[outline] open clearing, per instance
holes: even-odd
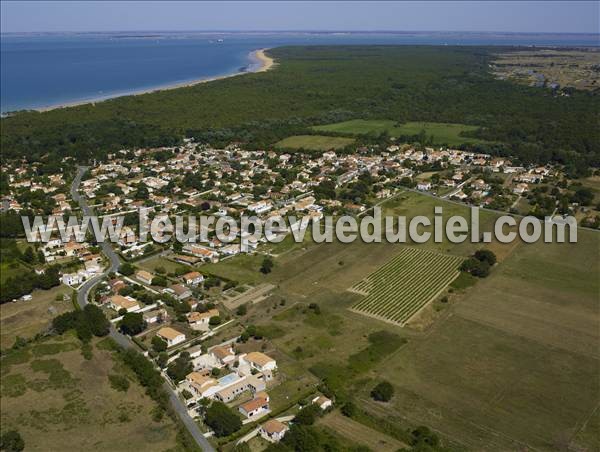
[[[317,131],[335,132],[354,135],[375,133],[373,134],[379,134],[386,132],[393,137],[398,137],[402,135],[419,135],[423,130],[427,139],[432,135],[434,144],[441,144],[456,145],[464,143],[478,143],[484,141],[476,138],[460,136],[461,132],[471,132],[480,128],[472,125],[444,123],[428,122],[408,122],[400,124],[396,121],[390,120],[363,120],[359,119],[324,125],[316,126],[312,128]]]
[[[319,151],[327,151],[333,149],[340,149],[353,143],[354,139],[350,138],[315,135],[300,135],[288,137],[276,143],[274,147],[281,148],[314,150]]]
[[[11,302],[0,305],[0,348],[3,350],[13,345],[17,336],[29,339],[41,332],[48,326],[53,318],[62,313],[73,308],[71,300],[63,300],[62,296],[66,294],[70,295],[72,290],[63,284],[54,288],[47,290],[35,290],[32,294],[32,300]]]
[[[267,298],[268,294],[274,289],[274,286],[270,284],[261,284],[258,286],[249,288],[245,291],[236,295],[230,295],[223,294],[223,303],[228,309],[232,310],[247,303],[255,304]],[[233,291],[234,294],[237,292]]]
[[[23,437],[27,450],[53,451],[76,450],[148,450],[163,451],[173,447],[175,443],[175,427],[168,416],[157,422],[152,419],[152,412],[156,405],[146,394],[129,370],[113,359],[111,352],[95,343],[92,359],[86,360],[82,355],[79,341],[69,334],[29,345],[21,349],[10,352],[2,357],[2,378],[1,382],[2,406],[0,417],[3,430],[17,429]],[[127,392],[116,391],[111,386],[107,377],[112,374],[124,375],[131,381]]]
[[[387,321],[403,325],[414,315],[449,285],[459,274],[458,269],[462,261],[460,257],[445,255],[413,248],[404,248],[399,254],[376,271],[353,286],[350,290],[366,296],[364,299],[354,304],[351,309],[357,312]]]
[[[250,305],[244,322],[262,327],[270,349],[277,350],[289,382],[308,381],[330,369],[367,415],[393,423],[401,430],[424,424],[472,450],[557,450],[565,441],[588,450],[597,450],[597,411],[600,395],[597,382],[600,374],[600,317],[598,305],[599,233],[579,229],[577,244],[488,244],[500,261],[487,279],[476,279],[474,286],[453,283],[453,292],[446,291],[448,303],[433,302],[427,305],[435,315],[433,323],[423,329],[405,328],[351,311],[349,308],[365,297],[347,290],[411,247],[423,252],[432,252],[463,259],[484,246],[467,240],[459,244],[432,241],[422,244],[365,243],[357,240],[352,244],[303,242],[274,258],[274,270],[266,276],[257,271],[263,256],[239,256],[202,267],[239,281],[250,280],[252,284],[272,283],[275,287],[266,300]],[[445,219],[456,214],[469,218],[469,208],[408,191],[383,204],[384,215],[433,216],[435,204],[443,206]],[[370,333],[387,331],[408,340],[406,344],[362,366]],[[368,392],[383,378],[394,385],[395,395],[388,404],[373,402]],[[489,230],[497,214],[482,210],[480,218],[481,232]],[[321,308],[318,314],[308,306],[313,302]],[[360,363],[360,374],[351,373]]]
[[[598,380],[600,372],[600,317],[598,307],[598,248],[600,236],[594,232],[579,230],[579,244],[547,244],[521,245],[485,279],[467,291],[466,295],[455,303],[450,315],[420,337],[415,337],[391,360],[379,366],[376,371],[379,377],[394,382],[396,393],[390,404],[377,404],[371,401],[366,388],[360,397],[369,412],[379,416],[398,418],[428,425],[476,450],[512,450],[519,449],[556,450],[570,443],[573,450],[597,450],[598,439],[588,421],[592,422],[600,399]]]
[[[350,440],[355,444],[361,444],[368,447],[371,450],[381,452],[393,452],[401,449],[406,446],[396,439],[372,429],[360,423],[342,415],[339,412],[335,411],[326,415],[318,421],[318,425],[323,425],[329,428],[338,434]]]
[[[597,344],[600,340],[600,317],[598,305],[599,233],[579,230],[578,244],[487,244],[498,256],[500,262],[487,278],[479,280],[471,287],[456,286],[445,304],[432,303],[428,305],[440,310],[433,324],[422,331],[405,328],[352,312],[349,308],[363,298],[347,290],[402,252],[408,246],[383,243],[319,244],[306,243],[276,258],[272,273],[260,277],[277,287],[268,299],[249,307],[247,322],[262,326],[275,333],[269,337],[280,352],[295,360],[295,372],[298,377],[327,365],[334,370],[348,392],[356,396],[358,405],[377,419],[385,419],[404,429],[418,425],[428,425],[443,435],[473,450],[555,450],[566,441],[587,450],[597,450],[597,428],[594,423],[598,418],[600,358]],[[370,366],[356,377],[346,371],[357,353],[369,346],[367,336],[382,329],[408,339],[408,343]],[[468,214],[468,208],[414,193],[406,193],[383,205],[384,214],[433,216],[433,205],[444,205],[444,216]],[[410,247],[463,258],[483,246],[467,241],[460,244],[430,242]],[[371,388],[384,378],[394,385],[395,395],[388,404],[374,402],[369,395]],[[486,230],[496,216],[490,212],[481,212],[481,231]],[[311,303],[319,304],[320,315],[307,306]]]

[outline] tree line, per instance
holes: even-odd
[[[431,121],[474,125],[481,127],[474,135],[491,143],[474,146],[484,151],[516,156],[525,162],[557,162],[566,164],[571,172],[583,172],[590,166],[600,166],[600,132],[597,127],[598,95],[593,92],[574,91],[570,96],[557,97],[549,90],[524,86],[495,79],[488,68],[494,52],[503,51],[500,47],[334,46],[297,46],[272,49],[268,52],[281,63],[274,71],[236,77],[179,89],[119,98],[97,104],[54,110],[42,113],[24,112],[2,119],[1,143],[4,160],[24,157],[29,161],[43,160],[44,165],[57,165],[65,155],[81,161],[105,158],[106,153],[127,147],[175,146],[185,135],[217,145],[238,141],[250,148],[268,148],[285,136],[301,133],[311,133],[309,126],[354,118],[392,119],[398,121]]]

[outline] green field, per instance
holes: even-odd
[[[276,143],[275,147],[283,149],[300,149],[322,151],[333,150],[343,148],[353,143],[354,139],[350,138],[315,135],[298,135],[289,137],[288,137]]]
[[[10,302],[0,305],[0,348],[3,350],[13,345],[17,336],[27,339],[33,338],[36,334],[41,333],[50,325],[51,321],[54,317],[74,308],[70,299],[64,300],[63,295],[71,295],[72,289],[62,284],[49,290],[34,290],[32,293],[32,300],[26,301],[21,300],[14,302]]]
[[[465,143],[480,143],[484,140],[461,136],[461,132],[471,132],[480,128],[472,125],[432,122],[412,122],[400,123],[390,120],[364,120],[358,119],[331,124],[312,127],[315,131],[334,132],[353,135],[364,134],[378,134],[386,132],[393,137],[398,137],[404,135],[419,135],[424,131],[426,140],[432,135],[434,144],[438,144],[457,145]]]
[[[413,248],[404,248],[398,255],[364,279],[352,286],[351,291],[364,295],[364,299],[354,304],[351,309],[357,312],[387,321],[403,325],[450,284],[458,275],[458,267],[462,261],[460,257],[445,255]]]
[[[4,283],[8,278],[14,277],[21,274],[24,272],[32,271],[19,261],[15,260],[11,260],[10,262],[7,261],[0,263],[0,283]]]

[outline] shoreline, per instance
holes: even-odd
[[[171,83],[154,87],[128,92],[110,94],[105,96],[97,97],[43,107],[33,108],[20,110],[6,114],[1,114],[4,118],[25,111],[45,112],[58,109],[67,108],[91,104],[93,106],[97,103],[103,102],[121,97],[130,96],[134,96],[175,89],[195,86],[196,85],[238,76],[251,73],[256,73],[265,72],[274,68],[277,64],[274,59],[266,55],[267,47],[250,52],[249,56],[252,61],[249,65],[247,70],[235,72],[230,74],[196,79],[188,81]],[[254,63],[260,63],[260,67],[253,69]]]

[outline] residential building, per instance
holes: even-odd
[[[136,300],[131,297],[126,297],[119,295],[114,295],[109,298],[108,302],[108,306],[118,312],[122,309],[124,309],[128,312],[134,312],[140,310],[141,306]]]
[[[183,275],[182,278],[185,284],[193,286],[197,286],[203,282],[204,278],[202,274],[196,271],[192,271],[194,272],[190,272]]]
[[[211,309],[205,312],[191,312],[186,315],[188,322],[191,328],[195,330],[201,330],[205,331],[208,330],[210,318],[217,316],[219,316],[219,311],[216,309]]]
[[[279,421],[275,419],[270,419],[262,425],[259,430],[260,435],[266,440],[272,442],[279,442],[285,435],[285,434],[289,429],[286,425]]]
[[[186,381],[188,382],[193,394],[198,397],[201,398],[209,397],[213,395],[215,391],[219,387],[217,381],[213,378],[205,374],[198,372],[192,372],[186,376]]]
[[[154,277],[152,274],[146,271],[142,270],[135,272],[135,277],[140,281],[145,284],[150,285],[152,284],[152,280]]]
[[[277,367],[276,361],[267,355],[261,352],[251,352],[245,355],[240,355],[240,361],[244,361],[248,363],[250,367],[257,370],[261,372],[266,370],[271,371],[275,370]]]
[[[186,335],[170,327],[162,327],[157,333],[157,335],[167,342],[167,346],[170,347],[174,346],[185,341]]]
[[[183,300],[192,296],[192,293],[190,289],[181,284],[176,284],[170,287],[170,288],[174,293],[176,297],[180,300]]]
[[[247,418],[257,417],[259,415],[265,413],[269,411],[269,396],[264,392],[259,395],[253,399],[245,403],[241,404],[238,408],[239,412]]]
[[[222,367],[227,365],[231,363],[235,360],[235,354],[231,346],[216,346],[209,351],[210,353]]]
[[[71,286],[75,286],[81,283],[82,281],[82,275],[78,273],[72,273],[68,274],[63,274],[61,279],[64,284]]]
[[[333,402],[325,396],[321,395],[316,397],[312,399],[312,403],[317,405],[318,406],[323,410],[325,410],[329,408],[333,405]]]

